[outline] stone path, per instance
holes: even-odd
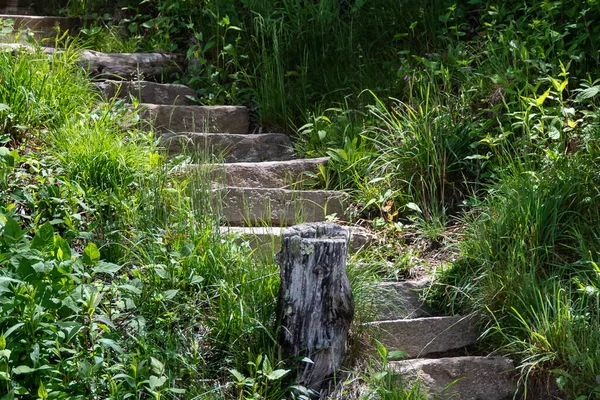
[[[213,192],[223,210],[222,232],[243,236],[260,252],[271,255],[278,250],[282,229],[295,223],[325,221],[330,214],[345,221],[348,202],[346,194],[334,191],[310,190],[304,186],[305,172],[316,172],[328,159],[297,159],[289,137],[279,133],[249,134],[249,112],[244,106],[198,106],[192,99],[196,93],[183,85],[172,85],[136,80],[140,77],[155,78],[168,76],[179,69],[180,56],[156,53],[142,54],[109,54],[82,50],[79,63],[99,80],[98,85],[108,99],[119,97],[125,99],[136,98],[143,106],[142,118],[153,126],[168,154],[202,154],[195,157],[199,162],[216,154],[223,163],[208,165],[202,161],[188,167],[188,172],[207,168],[213,184]],[[407,358],[391,362],[393,370],[410,379],[419,378],[426,389],[442,398],[454,398],[466,400],[499,400],[512,398],[516,385],[511,373],[514,368],[510,360],[500,357],[470,356],[466,351],[478,338],[470,316],[435,316],[420,300],[419,293],[429,284],[425,281],[381,284],[377,318],[369,324],[377,330],[379,339],[388,350],[404,350]],[[13,18],[18,26],[34,29],[37,39],[54,35],[53,25],[72,28],[73,21],[52,17],[0,15],[0,18]],[[352,250],[358,250],[371,239],[369,233],[352,228],[350,244]],[[46,47],[45,52],[52,53],[54,49]]]
[[[391,369],[404,376],[409,382],[418,379],[428,392],[443,399],[480,400],[512,400],[517,387],[512,361],[504,357],[486,357],[469,355],[469,347],[476,343],[478,335],[471,316],[438,316],[422,302],[422,296],[429,284],[429,280],[424,280],[380,284],[379,296],[377,300],[375,320],[367,325],[378,328],[378,338],[388,351],[400,350],[406,353],[405,358],[390,362]]]

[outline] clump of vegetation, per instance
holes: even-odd
[[[330,162],[313,177],[317,185],[350,191],[358,214],[393,238],[410,233],[428,239],[433,247],[444,245],[449,225],[461,231],[458,259],[440,274],[437,303],[453,312],[478,311],[490,348],[516,357],[527,383],[547,375],[567,398],[591,398],[599,394],[598,309],[598,135],[598,42],[600,7],[595,1],[531,2],[476,0],[458,3],[440,0],[416,3],[392,1],[204,1],[120,1],[117,8],[101,0],[54,2],[65,14],[102,16],[102,25],[85,25],[82,35],[87,47],[115,51],[159,50],[185,53],[190,67],[179,79],[194,88],[201,104],[249,104],[262,127],[294,132],[299,153],[309,156],[330,156]],[[238,397],[287,391],[285,379],[269,380],[267,371],[285,371],[274,351],[272,317],[276,267],[268,262],[260,267],[243,255],[245,249],[219,236],[206,212],[210,205],[197,189],[207,186],[202,176],[177,184],[166,181],[169,164],[156,153],[150,136],[135,129],[136,115],[117,104],[98,106],[96,93],[66,52],[53,56],[0,54],[1,205],[3,266],[0,296],[18,300],[30,319],[12,313],[0,323],[0,369],[14,394],[24,389],[43,398],[73,379],[83,397],[93,392],[115,396],[177,394],[181,377],[209,379],[185,388],[191,396]],[[406,273],[402,256],[378,254],[370,271],[352,279],[358,292],[365,277],[395,278]],[[53,318],[63,322],[55,331],[44,325]],[[48,281],[62,282],[60,287],[43,289]],[[380,394],[389,391],[383,374]],[[200,322],[190,325],[186,312]]]

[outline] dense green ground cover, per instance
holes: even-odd
[[[263,127],[296,132],[298,150],[305,155],[330,155],[332,162],[314,178],[318,185],[349,190],[357,205],[357,213],[392,238],[412,231],[438,245],[458,244],[457,261],[442,268],[432,301],[453,312],[478,312],[484,334],[483,346],[517,358],[532,399],[543,382],[568,399],[598,398],[600,365],[598,236],[600,128],[598,123],[600,3],[592,0],[447,2],[298,0],[256,1],[154,1],[120,0],[119,7],[99,1],[54,2],[67,13],[102,15],[103,24],[89,24],[81,34],[86,46],[112,51],[157,50],[186,52],[191,65],[179,80],[197,89],[199,102],[250,104]],[[3,274],[0,296],[16,300],[29,317],[10,315],[1,322],[8,352],[0,353],[7,389],[18,384],[36,392],[42,383],[58,393],[73,376],[84,397],[93,391],[118,397],[187,388],[191,397],[210,392],[217,396],[277,395],[283,384],[269,380],[263,354],[276,369],[272,320],[276,267],[269,262],[258,266],[236,245],[220,238],[204,211],[209,204],[193,188],[204,185],[202,177],[175,187],[166,184],[166,172],[171,166],[154,151],[151,138],[135,129],[136,117],[117,104],[99,106],[87,81],[69,60],[4,56],[0,63],[0,112],[5,145],[2,156]],[[234,367],[252,381],[241,379],[236,393],[230,372]],[[386,392],[383,385],[373,396],[402,399],[405,393]],[[56,318],[65,321],[64,332],[51,330],[46,323]],[[463,234],[452,242],[444,232],[457,224]],[[403,255],[373,254],[373,259],[406,260]],[[52,280],[63,284],[45,294],[45,282]],[[354,284],[358,290],[365,276],[355,273]],[[378,273],[386,278],[398,273],[381,268]],[[254,314],[243,305],[262,304]],[[16,148],[26,138],[28,150]],[[32,143],[45,151],[31,153]]]

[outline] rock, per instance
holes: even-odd
[[[105,53],[89,50],[84,50],[79,52],[79,59],[78,64],[88,71],[91,76],[96,79],[141,80],[149,78],[159,79],[163,77],[172,75],[182,70],[182,65],[185,59],[182,55],[159,53]]]
[[[349,196],[342,192],[318,190],[310,191],[278,189],[226,187],[213,190],[215,203],[222,206],[222,216],[225,221],[234,226],[258,226],[262,225],[283,226],[288,226],[303,222],[317,222],[324,221],[326,215],[336,214],[339,219],[345,218],[345,209],[343,204]]]
[[[160,105],[141,103],[144,108],[141,112],[141,116],[144,120],[149,121],[153,124],[157,132],[174,132],[178,133],[185,132],[222,133],[244,134],[248,133],[249,125],[249,114],[247,108],[242,106],[190,106]]]
[[[389,350],[401,350],[407,353],[408,358],[424,357],[430,354],[447,352],[465,347],[474,344],[478,337],[478,333],[473,325],[471,316],[461,316],[455,316],[377,321],[366,324],[379,329],[379,341]]]
[[[162,145],[170,155],[185,153],[196,154],[194,158],[201,161],[210,160],[216,157],[227,163],[271,161],[277,161],[290,160],[294,158],[293,146],[288,136],[284,134],[271,133],[265,134],[226,134],[215,133],[211,134],[201,133],[182,133],[180,134],[164,134],[161,139]]]
[[[252,248],[256,250],[256,253],[268,257],[272,257],[281,250],[281,242],[282,232],[287,228],[275,227],[221,227],[221,234],[235,234],[241,236],[242,240],[247,240]],[[348,230],[350,235],[349,240],[348,249],[350,253],[355,253],[375,240],[375,236],[363,228],[350,226],[344,227]]]
[[[116,97],[116,98],[129,100],[131,97],[136,98],[139,102],[166,105],[196,105],[197,103],[189,97],[196,97],[196,92],[185,85],[173,84],[162,84],[145,81],[121,81],[108,80],[95,83],[102,91],[107,99],[111,100]]]
[[[317,158],[315,159],[301,159],[282,161],[250,162],[243,162],[211,165],[211,176],[214,181],[227,186],[232,186],[262,188],[298,188],[302,186],[302,182],[309,178],[306,172],[314,174],[318,174],[319,166],[327,164],[328,158]]]
[[[114,79],[125,80],[150,78],[158,78],[171,75],[181,70],[184,59],[180,55],[157,53],[104,53],[88,50],[83,50],[78,52],[79,56],[78,64],[96,79]],[[45,54],[50,55],[64,50],[48,47],[38,47],[20,43],[0,43],[0,49],[16,53],[20,51],[28,51],[33,52],[40,51]]]
[[[423,290],[427,288],[430,283],[428,279],[424,279],[417,281],[410,281],[383,283],[377,286],[382,290],[377,290],[376,306],[376,320],[392,320],[404,318],[416,318],[429,317],[433,315],[432,311],[424,302],[421,297]]]
[[[390,367],[409,381],[420,380],[421,386],[430,393],[429,398],[436,398],[464,400],[512,400],[517,388],[513,362],[509,359],[502,357],[453,357],[451,358],[429,359],[417,359],[391,362]]]

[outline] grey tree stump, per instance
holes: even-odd
[[[331,390],[329,383],[331,379],[341,367],[346,345],[347,335],[354,311],[354,304],[349,280],[346,271],[346,264],[348,231],[336,224],[316,223],[293,226],[285,231],[282,238],[282,251],[277,258],[280,266],[281,285],[278,304],[279,340],[283,355],[288,358],[309,358],[312,362],[300,361],[296,369],[297,375],[296,382],[322,395]]]

